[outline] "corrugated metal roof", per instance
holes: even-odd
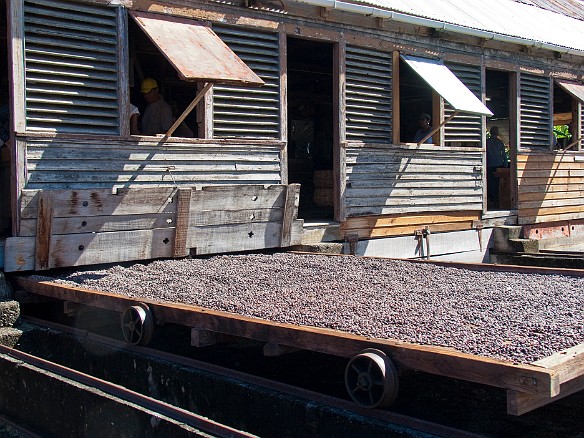
[[[365,0],[358,3],[396,12],[429,19],[478,30],[564,47],[584,52],[584,21],[560,13],[512,0],[415,0]],[[555,1],[557,8],[570,9],[566,1]],[[544,2],[540,0],[531,0],[531,3],[545,3],[551,8],[552,4],[551,0]],[[571,5],[582,15],[581,2]]]
[[[513,0],[517,2],[535,6],[582,20],[584,20],[584,0]]]

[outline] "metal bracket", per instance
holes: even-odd
[[[479,247],[481,251],[483,251],[482,232],[482,231],[484,227],[482,223],[477,223],[475,227],[476,231],[477,229],[479,243]]]
[[[358,241],[358,234],[356,233],[350,233],[345,236],[345,240],[349,243],[349,252],[352,256],[356,254],[357,245]]]

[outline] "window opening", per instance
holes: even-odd
[[[432,117],[433,115],[433,104],[434,94],[433,89],[409,66],[401,58],[399,62],[400,94],[400,100],[399,105],[400,113],[400,142],[405,143],[409,143],[413,142],[417,131],[420,129],[420,115],[425,113]],[[436,136],[432,136],[432,143],[435,143]]]
[[[145,134],[152,135],[191,137],[195,135],[192,127],[185,122],[213,84],[233,84],[259,87],[265,82],[255,74],[213,31],[210,27],[192,20],[179,17],[136,11],[129,12],[140,30],[132,27],[134,35],[140,37],[142,32],[153,43],[154,47],[145,40],[129,42],[134,51],[130,56],[140,79],[140,92],[144,97],[142,104],[147,103],[141,127]],[[134,74],[128,81],[135,87],[137,82]],[[168,92],[166,97],[160,97],[160,90]],[[178,112],[171,111],[171,106],[177,106]],[[164,88],[159,84],[160,78],[164,81]],[[152,77],[155,73],[159,78]],[[192,92],[184,95],[187,90]],[[179,93],[175,90],[184,90]],[[166,103],[165,98],[171,101]]]
[[[333,44],[317,42],[288,37],[287,45],[288,91],[288,174],[289,183],[301,183],[299,217],[306,219],[321,219],[332,220],[334,215],[333,149]]]
[[[487,210],[507,210],[511,208],[511,188],[510,169],[511,149],[510,94],[510,81],[508,72],[486,69],[486,105],[492,111],[493,116],[487,119],[487,170]],[[504,156],[500,154],[501,142],[504,149]],[[495,141],[497,136],[500,141]]]
[[[582,118],[584,98],[584,85],[581,83],[562,80],[556,80],[554,83],[554,129],[555,147],[562,149],[569,149],[574,148],[581,150],[582,144],[584,121]]]
[[[142,121],[145,110],[148,103],[144,95],[141,91],[142,82],[146,79],[155,79],[161,97],[170,105],[174,119],[178,118],[191,103],[198,90],[198,84],[193,82],[186,82],[180,79],[176,70],[155,45],[133,20],[129,20],[129,27],[130,67],[129,71],[130,103],[137,107],[140,113],[139,120],[139,133],[144,133]],[[195,107],[187,116],[177,130],[172,135],[176,137],[193,138],[200,137],[199,133],[205,132],[200,125],[204,122],[200,114]]]
[[[553,146],[557,149],[565,149],[571,143],[575,133],[574,113],[577,108],[577,101],[556,83],[554,83],[553,90],[553,129],[555,145]]]
[[[492,114],[476,95],[440,60],[412,56],[401,54],[401,58],[418,76],[424,80],[432,90],[433,113],[439,115],[440,120],[429,120],[433,114],[426,111],[418,112],[419,129],[414,135],[414,140],[417,144],[428,143],[432,137],[436,142],[436,134],[460,113],[492,116]],[[438,111],[436,102],[441,102],[434,97],[434,92],[450,105],[451,109],[447,114],[443,111]],[[404,101],[403,95],[400,102]]]

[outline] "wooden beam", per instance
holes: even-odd
[[[300,186],[299,184],[292,184],[287,186],[286,195],[286,200],[284,206],[284,212],[282,220],[281,238],[280,247],[290,247],[292,239],[293,222],[296,217]]]
[[[35,255],[35,270],[45,270],[51,268],[51,262],[50,258],[51,252],[51,240],[52,230],[53,212],[52,191],[42,191],[39,196],[38,203],[38,214],[36,234]]]
[[[560,384],[560,392],[557,396],[551,397],[536,394],[532,394],[511,390],[507,390],[507,413],[510,415],[514,415],[518,416],[527,413],[580,391],[584,389],[584,375],[580,376],[567,382]]]
[[[175,197],[177,205],[176,208],[175,231],[175,235],[173,253],[173,257],[182,257],[187,256],[189,252],[186,245],[189,225],[189,217],[191,197],[191,188],[179,188]]]
[[[514,415],[521,415],[582,390],[584,389],[584,343],[567,349],[554,354],[531,364],[555,371],[557,373],[560,383],[560,393],[553,397],[522,393],[515,391],[507,391],[507,409],[509,414]]]
[[[212,83],[206,83],[201,91],[200,90],[193,100],[183,112],[177,119],[173,125],[172,125],[164,136],[164,138],[171,137],[174,132],[190,113],[195,107],[198,103],[205,95],[209,91],[213,85]]]

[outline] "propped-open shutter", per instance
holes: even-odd
[[[460,113],[444,126],[444,140],[447,145],[456,146],[480,146],[482,138],[482,117],[479,115],[475,115],[467,113]],[[447,63],[446,65],[465,86],[480,100],[482,93],[482,75],[480,66],[457,64]],[[446,102],[444,110],[444,115],[445,119],[449,117],[454,113],[454,109]]]
[[[215,85],[213,89],[213,137],[235,137],[280,138],[280,84],[279,45],[278,34],[259,32],[255,30],[222,26],[214,26],[213,31],[266,83],[260,87],[246,87]]]
[[[350,141],[357,141],[383,143],[392,143],[392,53],[384,52],[347,45],[346,50],[346,139]]]
[[[551,132],[552,108],[551,102],[550,79],[546,77],[537,76],[531,74],[521,73],[520,78],[520,144],[525,147],[536,146],[550,147]]]
[[[26,78],[25,82],[26,96],[26,130],[76,133],[119,134],[118,95],[118,54],[117,9],[97,5],[76,3],[57,0],[24,0],[24,41]]]

